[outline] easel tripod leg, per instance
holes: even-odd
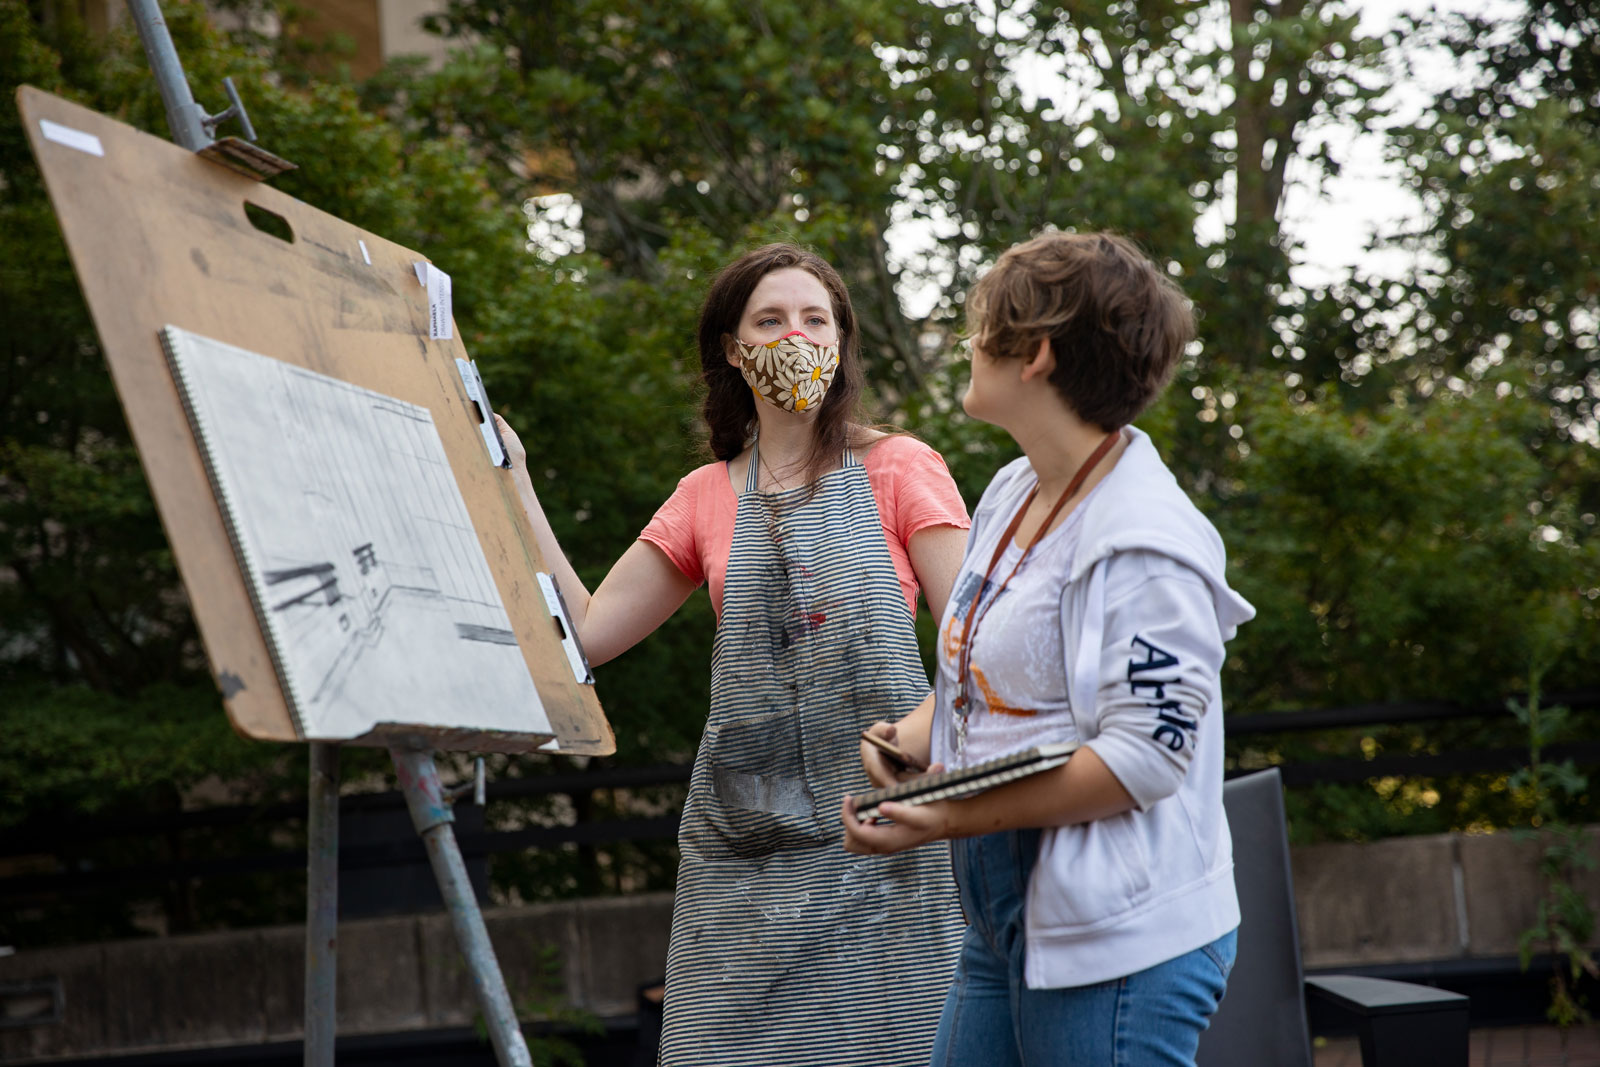
[[[313,742],[310,746],[309,800],[308,805],[306,960],[304,1067],[333,1067],[336,1031],[337,927],[338,900],[339,752],[338,744]]]
[[[460,947],[466,960],[498,1062],[503,1067],[531,1067],[531,1059],[451,826],[453,814],[443,792],[431,751],[425,748],[397,747],[390,749],[416,830],[423,838]]]

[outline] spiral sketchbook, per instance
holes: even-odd
[[[276,669],[300,733],[307,740],[349,740],[380,728],[447,723],[461,729],[548,732],[549,723],[428,408],[167,325],[162,341]]]
[[[975,795],[991,788],[1063,765],[1079,746],[1075,743],[1054,743],[1037,746],[966,767],[923,775],[880,789],[854,795],[855,810],[858,821],[865,822],[878,818],[878,806],[887,800],[912,806]]]

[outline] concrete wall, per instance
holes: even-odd
[[[32,1063],[89,1055],[188,1049],[299,1039],[303,1030],[304,928],[295,926],[20,952],[0,960],[0,987],[39,978],[59,977],[66,998],[62,1022],[0,1029],[0,1063]],[[572,1004],[603,1018],[631,1015],[636,1009],[636,986],[663,975],[671,909],[670,893],[489,910],[485,921],[514,1002],[538,998],[542,978],[551,978]],[[338,1030],[343,1036],[471,1025],[476,1011],[471,985],[446,916],[441,914],[346,922],[339,926]],[[547,956],[553,957],[554,970],[544,970]]]
[[[71,1056],[184,1049],[298,1039],[302,1029],[304,947],[300,926],[23,952],[0,960],[0,984],[59,977],[65,993],[64,1019],[58,1023],[0,1028],[0,1063],[38,1063]],[[1305,965],[1309,968],[1515,956],[1518,934],[1534,921],[1539,891],[1538,844],[1501,834],[1415,837],[1361,845],[1323,845],[1296,849],[1292,859]],[[536,987],[542,958],[553,952],[558,982],[570,1003],[604,1018],[633,1014],[637,986],[664,973],[671,904],[670,893],[490,910],[486,922],[514,999],[525,1000]],[[339,927],[339,1033],[370,1034],[469,1025],[475,1013],[471,988],[444,914],[346,922]],[[1583,888],[1600,903],[1600,871],[1591,871]],[[1600,854],[1600,826],[1587,831],[1591,849]]]
[[[1304,962],[1308,969],[1383,963],[1516,956],[1520,933],[1535,922],[1541,885],[1537,864],[1542,851],[1540,844],[1503,833],[1483,835],[1453,834],[1394,839],[1368,844],[1330,844],[1293,849],[1292,865]],[[1583,874],[1580,888],[1600,908],[1600,869]],[[1600,826],[1586,829],[1589,853],[1600,857]]]

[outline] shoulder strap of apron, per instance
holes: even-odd
[[[752,443],[748,466],[744,493],[752,493],[756,491],[758,483],[758,467],[759,457],[758,453],[759,441],[758,436]]]

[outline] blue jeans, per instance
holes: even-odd
[[[1024,979],[1024,912],[1029,876],[1038,854],[1041,831],[1025,829],[952,842],[952,856],[968,925],[953,982],[944,1006],[931,1060],[938,1067],[1192,1067],[1200,1035],[1222,999],[1236,952],[1236,932],[1230,932],[1209,945],[1125,977],[1081,987],[1029,990]]]

